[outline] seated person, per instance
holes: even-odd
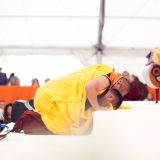
[[[16,120],[20,117],[22,113],[28,110],[33,110],[34,108],[33,103],[33,99],[29,100],[28,102],[23,100],[18,100],[13,103],[10,103],[5,106],[3,114],[4,120],[5,123],[16,122]]]
[[[37,78],[35,78],[31,80],[31,86],[39,87],[40,86],[39,81]]]
[[[145,100],[147,97],[148,92],[147,85],[140,81],[138,77],[134,75],[131,75],[129,81],[130,79],[130,88],[129,92],[124,98],[124,100],[133,101]]]
[[[8,83],[9,86],[20,86],[20,80],[17,76],[13,75],[10,79]]]
[[[6,73],[4,73],[2,72],[2,68],[0,68],[0,85],[6,85],[7,83],[7,77]]]

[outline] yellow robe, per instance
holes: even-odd
[[[55,79],[48,82],[42,86],[38,88],[34,98],[35,111],[39,113],[41,115],[42,119],[42,120],[48,129],[52,132],[56,134],[81,134],[85,132],[87,130],[91,123],[92,119],[92,113],[93,109],[91,107],[89,110],[85,111],[85,103],[86,99],[85,84],[87,83],[94,78],[111,73],[112,71],[113,73],[113,68],[110,67],[105,65],[94,65],[92,66],[86,67],[72,74],[67,75],[60,78]]]

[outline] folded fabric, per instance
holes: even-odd
[[[132,107],[124,105],[122,105],[118,108],[121,109],[132,109]]]
[[[14,132],[21,133],[19,132],[24,131],[24,133],[29,134],[52,134],[45,126],[42,120],[40,115],[36,112],[32,111],[25,111],[16,122],[12,130],[12,132]]]

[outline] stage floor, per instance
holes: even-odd
[[[155,104],[155,102],[142,101],[138,102],[125,101],[123,104],[131,107],[134,109],[124,109],[113,111],[98,111],[94,112],[93,117],[93,130],[90,135],[74,136],[48,135],[26,135],[22,133],[11,133],[4,139],[0,141],[0,154],[2,160],[33,160],[99,160],[160,160],[160,104]]]

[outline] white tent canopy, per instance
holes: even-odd
[[[37,65],[37,68],[32,67],[33,74],[37,72],[41,74],[42,68],[45,65],[48,72],[51,68],[50,67],[54,62],[54,66],[62,65],[61,60],[64,58],[67,63],[72,64],[70,60],[71,55],[75,60],[72,67],[72,71],[82,67],[82,64],[87,65],[97,63],[96,56],[97,52],[95,46],[98,42],[99,30],[100,3],[104,0],[24,0],[0,0],[0,64],[5,72],[9,73],[14,72],[20,75],[17,63],[23,61],[21,64],[21,68],[25,69],[28,65],[25,60],[26,55],[40,55],[36,60],[29,60],[29,66]],[[159,41],[160,33],[160,0],[106,0],[104,8],[105,8],[105,15],[103,32],[102,37],[102,44],[105,46],[103,52],[102,63],[108,63],[114,67],[120,68],[120,70],[128,70],[142,77],[142,68],[145,64],[145,55],[153,48],[160,46],[160,39]],[[48,59],[43,57],[44,61],[39,62],[39,66],[37,60],[43,55],[49,58]],[[130,59],[134,59],[135,63],[140,64],[135,66],[134,68],[132,63],[128,63]],[[121,57],[121,65],[114,57]],[[123,54],[123,52],[128,53],[129,60]],[[60,54],[65,55],[69,55],[68,59]],[[15,67],[11,67],[11,63],[16,64]],[[60,67],[53,67],[53,71]],[[70,71],[70,68],[65,67],[66,70]],[[11,60],[7,59],[13,55]],[[17,58],[18,54],[22,59]],[[60,55],[59,60],[55,59]],[[75,56],[80,59],[78,60],[74,57]],[[139,67],[138,71],[135,67]],[[63,65],[65,66],[72,66],[70,65]],[[58,71],[62,73],[61,70]]]
[[[0,47],[19,46],[29,46],[33,47],[37,46],[72,47],[91,47],[97,43],[98,22],[100,6],[100,0],[30,0],[0,0]],[[105,46],[132,47],[156,47],[160,45],[159,36],[160,38],[160,0],[107,0],[105,4],[105,24],[103,34],[103,42]]]

